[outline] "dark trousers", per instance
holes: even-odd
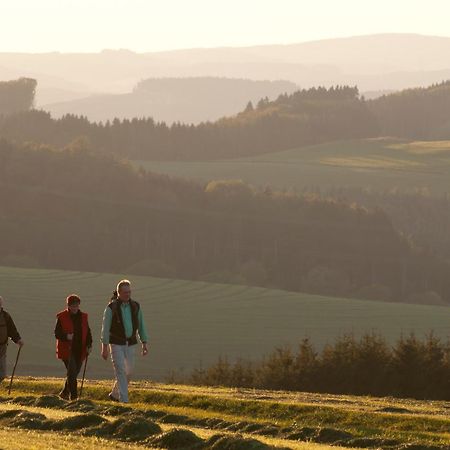
[[[67,370],[67,374],[65,384],[63,389],[62,394],[69,395],[72,400],[74,400],[78,397],[77,388],[77,378],[79,373],[81,369],[82,363],[81,358],[76,356],[72,355],[69,360],[63,360]]]
[[[6,376],[6,359],[7,343],[3,344],[0,344],[0,382],[7,377]]]

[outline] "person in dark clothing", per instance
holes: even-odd
[[[0,297],[0,382],[6,378],[6,358],[8,342],[8,339],[10,339],[15,343],[21,347],[24,345],[24,342],[19,334],[12,318],[8,312],[3,309],[4,301],[2,297]]]
[[[57,340],[57,348],[56,346],[57,357],[62,360],[67,370],[67,374],[65,384],[63,389],[59,394],[61,398],[74,400],[78,398],[77,385],[77,378],[83,362],[91,351],[92,343],[92,336],[88,321],[88,314],[80,311],[80,305],[81,301],[79,296],[75,294],[71,294],[66,298],[67,309],[57,314],[57,319],[55,329],[55,336]]]

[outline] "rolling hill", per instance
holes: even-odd
[[[116,119],[132,119],[138,117],[152,117],[155,121],[191,123],[197,124],[201,122],[216,120],[224,116],[233,115],[244,109],[249,101],[256,103],[262,98],[274,99],[280,94],[293,92],[298,88],[294,83],[285,81],[258,81],[239,79],[204,77],[196,78],[172,78],[150,79],[142,81],[135,86],[132,92],[121,94],[100,94],[64,102],[43,105],[42,109],[50,112],[54,118],[58,118],[66,114],[73,114],[85,116],[92,121],[105,121]]]
[[[378,331],[391,342],[414,330],[419,338],[433,329],[437,337],[447,338],[450,309],[446,307],[399,304],[332,298],[238,285],[226,285],[201,282],[133,276],[133,297],[142,303],[150,334],[150,355],[146,359],[138,358],[136,378],[164,379],[173,369],[189,372],[192,368],[215,362],[219,356],[257,358],[284,344],[296,345],[307,335],[318,348],[342,333],[353,332],[357,335],[365,332]],[[90,321],[96,346],[89,362],[89,378],[112,377],[111,364],[100,359],[99,353],[100,345],[99,340],[102,312],[116,283],[123,275],[0,267],[1,294],[6,300],[5,308],[12,314],[26,342],[18,371],[18,375],[63,375],[63,365],[55,359],[55,346],[53,334],[56,313],[64,307],[64,299],[69,293],[78,292],[82,299],[81,307],[90,314]],[[10,346],[8,358],[12,364],[16,351],[15,346]]]
[[[418,142],[392,138],[373,138],[334,142],[233,160],[186,162],[135,161],[134,164],[152,171],[204,181],[215,179],[241,179],[256,186],[271,186],[279,189],[288,188],[299,189],[318,186],[323,189],[330,187],[365,187],[377,190],[387,190],[395,188],[402,190],[417,190],[424,189],[440,194],[450,192],[450,141],[434,141]]]
[[[392,89],[396,90],[409,87],[422,86],[441,81],[450,77],[450,67],[446,59],[450,46],[450,38],[409,34],[382,34],[305,42],[286,45],[272,45],[236,48],[188,49],[149,53],[137,53],[127,50],[105,50],[99,53],[74,53],[66,54],[57,52],[37,54],[25,53],[0,53],[0,79],[4,80],[23,76],[36,78],[40,86],[45,86],[45,90],[38,94],[38,106],[85,97],[89,94],[122,94],[130,91],[135,84],[143,79],[159,77],[192,77],[205,76],[270,80],[286,79],[300,85],[305,88],[318,85],[357,84],[362,91]]]

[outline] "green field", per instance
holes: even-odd
[[[3,449],[130,448],[158,448],[190,450],[268,450],[277,448],[307,450],[318,450],[336,448],[377,448],[395,450],[410,448],[427,450],[447,448],[450,442],[450,421],[447,402],[318,394],[247,389],[210,388],[150,383],[132,383],[130,405],[120,405],[105,400],[108,390],[107,382],[87,381],[83,399],[75,402],[66,402],[51,394],[58,389],[62,380],[18,378],[11,397],[0,396],[0,444]]]
[[[139,358],[136,377],[140,379],[163,379],[172,370],[189,370],[196,366],[211,364],[220,356],[257,358],[283,344],[295,345],[307,335],[318,348],[345,332],[353,332],[357,335],[376,330],[392,342],[402,334],[414,331],[420,338],[432,329],[437,336],[447,338],[450,320],[450,308],[444,307],[375,302],[359,300],[332,298],[253,287],[133,276],[133,297],[142,303],[150,334],[150,355],[146,358]],[[11,312],[26,342],[18,371],[19,375],[63,375],[63,365],[55,359],[55,344],[53,334],[56,313],[65,307],[64,299],[68,293],[78,292],[82,299],[82,309],[88,312],[95,343],[99,342],[102,313],[110,294],[121,275],[0,267],[0,293],[6,300],[6,309]],[[98,344],[89,362],[88,375],[92,378],[112,377],[111,364],[100,359]],[[8,356],[11,365],[16,352],[15,346],[10,346]]]
[[[135,165],[157,172],[199,180],[206,181],[213,179],[241,179],[255,186],[262,187],[267,185],[280,189],[285,188],[326,187],[369,187],[376,190],[398,188],[403,190],[426,189],[434,193],[450,192],[450,141],[411,142],[390,138],[369,139],[334,142],[235,160],[184,162],[134,161]]]

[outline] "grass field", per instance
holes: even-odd
[[[432,329],[438,337],[447,338],[450,319],[450,309],[446,307],[388,303],[332,298],[260,288],[133,276],[133,297],[141,302],[150,334],[150,354],[145,358],[138,358],[136,378],[161,380],[173,370],[189,370],[201,364],[206,365],[216,361],[219,356],[257,358],[283,344],[295,345],[307,335],[318,348],[344,333],[353,332],[357,335],[366,332],[377,331],[392,342],[401,335],[413,331],[421,338]],[[65,296],[75,291],[82,296],[82,309],[88,312],[96,346],[89,360],[88,378],[112,377],[112,365],[99,357],[99,340],[102,313],[115,284],[123,275],[0,267],[0,293],[6,300],[6,308],[13,316],[26,342],[18,369],[18,375],[63,375],[63,364],[55,359],[55,344],[53,334],[56,313],[65,307]],[[9,368],[15,358],[16,346],[11,345],[8,352]]]
[[[260,187],[268,185],[277,188],[329,187],[368,187],[378,190],[397,188],[404,190],[424,188],[434,193],[450,192],[450,141],[411,142],[390,138],[370,139],[334,142],[235,160],[183,162],[135,161],[134,164],[156,172],[205,181],[213,179],[240,179]]]
[[[242,450],[262,450],[272,448],[319,450],[344,446],[348,448],[417,449],[428,450],[448,447],[450,443],[450,421],[449,406],[446,402],[282,392],[239,389],[209,388],[149,383],[133,383],[130,403],[125,407],[104,400],[108,391],[107,383],[100,381],[87,382],[84,399],[76,402],[69,403],[48,395],[59,388],[61,380],[38,378],[20,378],[15,385],[12,397],[0,396],[0,442],[3,449],[86,448],[142,448]],[[186,438],[198,440],[194,446],[187,445]]]

